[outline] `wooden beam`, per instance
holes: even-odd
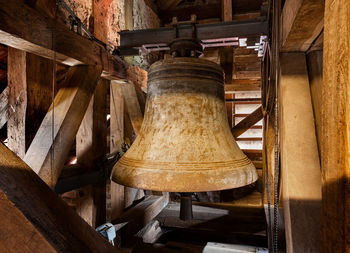
[[[324,0],[287,0],[284,5],[282,13],[282,45],[281,49],[285,52],[305,51],[309,49],[314,40],[318,37],[321,32],[323,27]]]
[[[236,138],[241,135],[250,128],[262,119],[263,117],[262,107],[261,106],[258,108],[253,112],[233,127],[231,131],[234,137],[235,138]]]
[[[14,48],[8,48],[8,72],[9,94],[8,119],[7,129],[8,129],[8,147],[19,156],[23,158],[27,149],[32,141],[52,101],[52,88],[54,77],[52,61]]]
[[[287,247],[287,252],[320,252],[321,208],[322,203],[321,184],[321,175],[320,164],[315,133],[314,117],[312,107],[305,53],[289,53],[281,55],[280,104],[280,117],[281,162],[282,196]]]
[[[247,91],[255,90],[256,91],[261,90],[261,85],[262,87],[261,80],[257,80],[241,79],[233,79],[233,84],[225,84],[225,92],[245,91]]]
[[[122,91],[121,84],[115,81],[111,81],[110,88],[110,153],[121,151],[121,148],[124,141],[124,101],[122,95]],[[110,211],[111,213],[108,215],[111,220],[115,219],[121,215],[124,209],[125,205],[124,190],[124,186],[118,184],[110,180],[109,183],[108,188]]]
[[[8,117],[8,103],[9,89],[11,88],[7,87],[2,91],[2,92],[0,95],[0,129],[7,123]]]
[[[44,119],[35,137],[24,158],[24,160],[50,187],[54,187],[56,183],[61,170],[69,153],[69,150],[73,143],[74,139],[89,103],[101,72],[96,67],[88,66],[75,66],[70,68],[69,72],[67,73],[65,85],[58,91],[54,101]]]
[[[77,161],[79,165],[83,165],[87,168],[93,166],[95,160],[105,156],[107,151],[107,122],[106,118],[107,114],[106,110],[107,108],[106,102],[107,94],[107,90],[109,87],[109,81],[107,80],[100,79],[96,88],[93,96],[90,101],[89,105],[77,133],[76,140],[76,149]],[[82,190],[85,194],[80,200],[76,208],[79,215],[89,224],[93,227],[96,227],[106,222],[106,187],[105,182],[101,182],[101,183],[88,186],[83,188]]]
[[[101,67],[103,71],[102,76],[108,79],[122,79],[126,78],[125,63],[118,58],[111,56],[104,47],[95,42],[77,34],[71,31],[63,24],[47,16],[41,14],[40,12],[26,4],[26,0],[14,0],[10,2],[4,0],[0,0],[0,43],[50,59],[55,59],[59,62],[71,66],[80,64],[84,64]],[[55,37],[54,42],[51,38]]]
[[[196,25],[198,39],[202,40],[209,39],[230,38],[240,36],[247,37],[260,37],[260,35],[267,34],[267,22],[257,19],[252,20],[240,21],[234,21],[221,23],[201,24]],[[157,29],[149,29],[133,31],[124,31],[120,32],[121,38],[121,49],[125,48],[140,47],[146,44],[169,43],[174,39],[173,28],[159,28]],[[192,29],[191,26],[179,26],[178,33],[179,31],[179,37],[190,37],[192,33]]]
[[[167,205],[169,201],[169,195],[164,195],[162,196],[146,196],[144,200],[143,200],[138,204],[127,211],[120,217],[112,221],[113,224],[121,224],[126,222],[129,223],[125,226],[126,232],[126,243],[130,243],[129,240],[132,240],[132,236],[133,236],[144,227],[158,215]]]
[[[234,62],[233,59],[234,59],[233,54],[233,47],[222,47],[224,48],[220,48],[219,55],[220,53],[220,64],[224,72],[224,77],[225,83],[232,83],[233,69]]]
[[[350,168],[350,159],[349,155],[350,139],[350,67],[349,63],[350,51],[349,39],[350,9],[350,2],[346,0],[341,0],[335,1],[325,0],[323,63],[322,103],[321,120],[321,143],[322,193],[322,218],[321,235],[322,241],[321,248],[321,252],[331,252],[338,253],[350,251],[350,186],[349,182]]]
[[[115,248],[104,239],[92,228],[86,223],[61,199],[18,157],[0,142],[0,213],[2,218],[0,221],[0,248],[6,252],[72,252],[120,252]]]
[[[221,17],[223,22],[230,21],[232,21],[232,0],[221,0]]]

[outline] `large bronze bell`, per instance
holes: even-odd
[[[223,72],[217,64],[203,59],[179,57],[181,58],[172,58],[157,62],[151,66],[148,77],[148,89],[145,113],[141,131],[130,148],[113,168],[112,177],[113,181],[126,186],[157,191],[176,192],[189,192],[212,191],[235,188],[250,184],[257,180],[257,175],[255,167],[239,148],[231,133],[227,120],[224,98]]]

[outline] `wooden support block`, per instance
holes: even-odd
[[[76,138],[76,149],[77,161],[79,165],[82,165],[88,168],[93,166],[95,160],[105,156],[107,151],[107,122],[106,118],[107,114],[106,112],[107,106],[106,102],[107,100],[107,90],[109,87],[109,80],[100,79],[88,107],[80,126]],[[106,222],[106,188],[105,183],[102,182],[97,184],[91,185],[83,188],[84,198],[81,198],[78,204],[77,209],[78,214],[88,223],[93,227],[96,227]]]
[[[167,205],[169,201],[169,195],[164,195],[162,196],[148,196],[138,204],[127,211],[119,217],[111,222],[114,224],[119,224],[127,222],[126,229],[126,239],[131,239],[132,235],[133,236],[144,227],[158,215]]]
[[[321,207],[322,202],[321,187],[322,189],[320,164],[317,146],[309,83],[306,62],[306,58],[304,53],[286,53],[281,56],[280,100],[281,162],[282,196],[283,203],[287,248],[287,252],[320,252]]]
[[[67,74],[65,85],[58,91],[53,104],[49,109],[35,137],[24,158],[24,160],[50,187],[54,187],[61,171],[68,156],[70,147],[72,146],[75,137],[90,101],[90,99],[96,86],[98,79],[102,70],[95,67],[81,65],[72,67]]]
[[[78,216],[73,209],[69,207],[18,157],[0,142],[0,213],[2,218],[0,221],[0,248],[2,252],[68,252],[120,252],[111,245]]]
[[[321,32],[323,28],[324,17],[323,13],[324,13],[325,0],[286,0],[283,8],[281,20],[282,19],[281,25],[282,37],[282,46],[281,50],[285,52],[305,51],[309,49],[309,48],[317,37]]]
[[[262,106],[256,109],[256,110],[246,117],[231,129],[234,138],[236,138],[241,135],[258,122],[263,118]]]
[[[350,2],[346,0],[341,0],[335,1],[325,0],[324,30],[323,65],[322,101],[321,118],[321,148],[322,188],[322,218],[321,235],[322,241],[321,248],[321,252],[330,252],[335,253],[350,252],[350,186],[349,182],[350,174],[350,104],[350,67],[349,63],[350,53],[349,37],[350,25]]]
[[[222,68],[224,71],[224,77],[225,83],[232,83],[233,69],[234,62],[233,58],[233,47],[222,47],[224,48],[220,48],[220,64]]]
[[[25,153],[36,133],[52,101],[52,87],[54,78],[53,67],[53,62],[47,59],[13,48],[8,48],[8,72],[9,94],[8,117],[8,145],[10,149],[23,159]]]
[[[9,89],[11,88],[7,87],[6,87],[0,95],[0,129],[7,123],[8,117],[8,105]]]

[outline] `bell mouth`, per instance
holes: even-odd
[[[248,158],[244,158],[239,161],[234,160],[225,162],[205,163],[165,163],[167,164],[141,161],[136,162],[123,156],[116,165],[111,176],[112,180],[120,184],[130,187],[136,187],[142,189],[157,191],[174,192],[199,192],[223,190],[241,187],[256,182],[258,178],[255,166],[251,162]]]

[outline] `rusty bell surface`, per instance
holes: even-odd
[[[113,168],[112,177],[113,181],[126,186],[157,191],[176,192],[189,192],[212,191],[235,188],[250,184],[257,180],[257,175],[255,167],[239,148],[232,135],[228,124],[224,99],[223,72],[217,64],[206,60],[194,58],[172,58],[154,63],[150,69],[148,77],[148,89],[145,113],[141,131],[128,151]]]

